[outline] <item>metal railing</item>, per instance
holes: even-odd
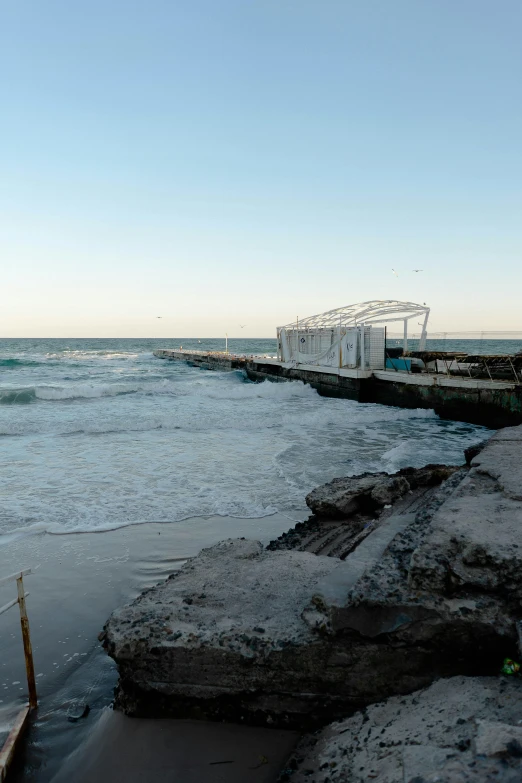
[[[422,372],[438,375],[458,376],[462,378],[486,380],[496,383],[500,381],[519,384],[522,382],[522,331],[476,331],[434,332],[428,333],[424,350],[420,350],[420,334],[410,334],[408,353],[403,355],[406,360],[411,357],[425,363]],[[387,332],[387,347],[391,356],[400,355],[391,353],[401,346],[401,334]],[[420,371],[412,366],[412,371]]]
[[[10,764],[13,758],[17,742],[25,726],[30,711],[38,706],[31,640],[26,605],[26,599],[29,594],[24,591],[23,577],[31,574],[31,569],[25,569],[0,579],[0,586],[12,581],[16,581],[17,587],[17,597],[0,607],[0,616],[18,603],[19,608],[21,628],[28,685],[29,703],[18,714],[11,730],[3,746],[0,750],[0,781],[4,781]]]
[[[426,335],[426,344],[424,350],[433,351],[461,352],[471,354],[507,354],[514,355],[522,350],[522,331],[513,330],[505,331],[482,330],[468,331],[442,331],[429,330]],[[408,350],[420,350],[421,333],[419,329],[408,334]],[[386,334],[390,345],[402,345],[403,337],[401,333],[388,329]]]

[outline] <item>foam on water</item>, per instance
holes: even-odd
[[[420,466],[429,462],[461,463],[463,448],[484,438],[488,431],[471,425],[442,421],[430,410],[408,410],[323,398],[303,382],[250,384],[240,373],[208,372],[176,362],[166,362],[153,358],[153,347],[169,347],[167,341],[87,341],[0,341],[0,361],[15,359],[0,376],[0,443],[0,533],[5,541],[27,533],[105,530],[149,521],[180,523],[193,517],[217,515],[253,518],[281,512],[293,520],[306,518],[305,496],[313,487],[336,476],[376,470],[394,471],[406,465]],[[268,340],[259,345],[245,341],[245,354],[272,350]]]

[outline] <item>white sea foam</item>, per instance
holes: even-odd
[[[334,477],[369,470],[389,470],[436,461],[460,463],[464,447],[483,438],[485,430],[469,425],[440,421],[433,411],[397,409],[321,397],[303,382],[248,384],[240,373],[210,373],[183,364],[162,362],[145,352],[109,349],[70,351],[63,362],[9,368],[9,385],[0,386],[0,396],[9,395],[7,404],[0,404],[0,434],[2,438],[2,504],[0,508],[0,533],[10,536],[30,533],[105,530],[149,521],[183,523],[193,517],[218,515],[251,518],[282,512],[292,519],[306,518],[305,495],[311,488]],[[63,349],[47,355],[66,355]]]
[[[85,384],[80,384],[67,387],[45,386],[35,387],[35,398],[43,400],[56,400],[60,401],[72,399],[84,398],[86,399],[107,396],[113,396],[126,393],[131,393],[137,390],[123,384],[107,384],[103,385]]]

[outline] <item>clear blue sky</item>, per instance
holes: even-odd
[[[513,0],[91,0],[4,0],[0,7],[0,252],[2,275],[1,336],[218,336],[224,333],[257,336],[273,335],[276,325],[348,303],[377,298],[397,298],[429,303],[434,329],[522,329],[522,1]]]

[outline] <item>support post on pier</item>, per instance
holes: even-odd
[[[343,364],[342,347],[342,317],[340,314],[339,321],[338,333],[339,347],[339,368],[342,368]]]
[[[361,369],[366,369],[365,346],[365,328],[364,324],[360,324],[360,359]]]
[[[403,352],[406,353],[408,349],[408,320],[404,318],[404,327],[403,348]]]
[[[426,348],[427,328],[428,319],[430,312],[429,309],[425,315],[419,345],[419,350],[423,352]]]

